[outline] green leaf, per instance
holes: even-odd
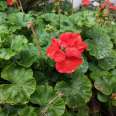
[[[90,39],[86,40],[88,42],[89,48],[88,48],[90,55],[91,55],[97,58],[98,59],[102,59],[106,57],[109,57],[110,56],[112,51],[113,45],[108,34],[103,31],[104,30],[100,28],[102,27],[97,26],[93,28],[86,32],[87,37]]]
[[[110,95],[112,92],[111,82],[109,82],[110,78],[106,77],[100,77],[102,78],[97,78],[94,83],[95,88],[99,91],[105,95]]]
[[[65,105],[64,100],[60,97],[62,96],[56,95],[56,94],[53,89],[52,87],[47,84],[45,85],[37,86],[37,88],[35,92],[31,97],[31,102],[35,104],[39,104],[40,105],[42,109],[41,110],[40,115],[45,114],[48,116],[62,116],[63,112],[64,114]]]
[[[24,36],[18,35],[19,36],[14,36],[16,37],[12,40],[11,45],[11,49],[15,51],[15,52],[19,52],[23,50],[23,49],[27,47],[28,40],[27,42],[27,40]]]
[[[12,57],[15,56],[16,53],[10,49],[7,49],[3,48],[1,49],[0,50],[0,59],[8,60]]]
[[[16,62],[17,62],[17,64],[27,68],[31,66],[38,58],[38,49],[35,48],[37,47],[34,47],[33,43],[31,46],[31,44],[27,47],[29,48],[24,49],[19,55]]]
[[[4,35],[8,35],[9,33],[8,27],[4,25],[0,25],[0,37],[2,37]]]
[[[86,73],[88,69],[88,65],[87,58],[85,56],[83,59],[83,63],[78,70],[80,70],[81,73]]]
[[[108,71],[103,71],[99,69],[100,70],[93,68],[94,70],[90,75],[91,79],[95,81],[96,80],[99,78],[106,77],[110,74],[109,73]]]
[[[52,99],[53,95],[54,97],[54,92],[52,87],[47,85],[46,83],[46,85],[38,86],[37,86],[36,90],[32,96],[31,97],[31,102],[37,104],[41,104],[42,106],[47,105],[49,100]]]
[[[0,1],[0,11],[4,11],[7,7],[7,5],[5,1]]]
[[[109,99],[109,97],[99,92],[98,91],[97,98],[99,101],[104,103],[108,101]]]
[[[84,11],[80,11],[70,16],[71,19],[75,26],[76,25],[78,27],[93,27],[91,26],[95,25],[95,21],[94,12],[93,11],[85,10]]]
[[[0,12],[0,25],[4,24],[6,22],[5,18],[6,20],[6,14],[4,12]]]
[[[92,95],[91,91],[92,87],[90,80],[85,76],[79,76],[81,77],[77,77],[77,79],[74,79],[72,83],[72,89],[71,94],[75,95],[73,94],[79,94],[81,97],[82,95],[82,97],[84,100],[86,104],[90,99]]]
[[[38,113],[35,108],[30,106],[27,106],[22,109],[18,111],[18,115],[21,116],[37,116],[38,114]]]
[[[89,108],[86,106],[81,108],[78,110],[77,116],[89,116]]]
[[[72,83],[61,82],[57,83],[55,89],[58,91],[62,92],[64,95],[67,103],[70,103],[67,105],[72,106],[79,106],[77,105],[81,106],[88,102],[90,99],[92,95],[92,90],[91,92],[92,87],[91,83],[88,78],[84,76],[79,76],[81,77],[78,77],[71,82]]]
[[[29,14],[25,14],[21,12],[16,12],[18,13],[15,12],[10,13],[7,17],[8,18],[8,22],[10,25],[14,25],[16,28],[16,26],[21,27],[27,27],[28,22],[33,20],[32,16],[30,15],[32,14],[27,13]]]
[[[36,85],[35,81],[33,77],[33,74],[31,69],[26,69],[19,67],[16,66],[12,64],[13,65],[6,66],[3,70],[1,74],[1,78],[10,82],[10,84],[1,84],[0,87],[0,103],[5,104],[3,103],[14,104],[24,104],[28,102],[30,98],[30,96],[35,90]]]
[[[110,70],[114,68],[115,68],[116,64],[116,51],[113,56],[113,53],[112,56],[108,57],[105,58],[98,61],[98,64],[100,68],[103,68],[101,69],[108,71],[106,70]]]

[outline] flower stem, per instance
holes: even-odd
[[[18,1],[15,3],[20,4],[18,6],[22,13],[23,12],[24,12],[21,1],[20,0],[16,0]]]
[[[58,93],[57,97],[56,95],[52,100],[51,99],[45,108],[41,111],[42,116],[46,116],[46,114],[50,105],[54,103],[58,98],[64,96],[64,94],[62,93]]]
[[[38,48],[38,53],[40,57],[41,54],[41,49],[39,40],[36,32],[34,27],[32,23],[30,24],[30,28],[33,34],[33,41],[37,48]]]

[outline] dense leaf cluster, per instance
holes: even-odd
[[[46,13],[40,12],[31,11],[27,13],[21,12],[14,7],[8,8],[5,1],[3,0],[0,3],[0,116],[88,116],[92,114],[100,113],[102,105],[111,110],[112,112],[112,108],[116,106],[116,23],[108,17],[106,17],[110,19],[105,20],[100,23],[96,17],[96,11],[86,10],[84,9],[80,11],[73,13],[69,15],[65,12],[59,14],[51,12]],[[77,71],[72,74],[67,75],[58,73],[54,67],[54,62],[49,59],[46,55],[46,49],[49,45],[52,37],[56,37],[65,32],[77,32],[81,34],[83,38],[88,44],[88,50],[84,53],[83,58],[84,63],[80,67]],[[33,41],[33,35],[30,28],[27,28],[28,22],[33,22],[40,44],[42,52],[40,57],[38,54],[38,49]]]

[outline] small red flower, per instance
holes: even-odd
[[[88,7],[91,2],[91,0],[82,0],[82,5],[86,7],[87,5]]]
[[[12,6],[14,4],[14,0],[7,0],[7,5]]]
[[[99,11],[102,11],[106,8],[112,10],[116,10],[116,6],[111,3],[110,0],[105,0],[101,5]]]
[[[59,42],[57,39],[53,38],[52,41],[51,45],[48,47],[46,52],[47,52],[48,57],[49,57],[55,61],[56,63],[56,70],[61,73],[71,73],[75,71],[83,62],[82,57],[82,53],[83,53],[86,48],[87,50],[87,45],[86,43],[82,41],[81,35],[77,33],[65,33],[61,34]]]
[[[112,10],[116,10],[116,6],[115,6],[111,4],[110,3],[109,9]]]

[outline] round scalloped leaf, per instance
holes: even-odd
[[[116,64],[116,57],[107,57],[109,58],[102,59],[98,61],[98,63],[99,67],[103,69],[104,70],[110,70],[114,68],[115,68]]]
[[[44,115],[42,114],[49,116],[62,116],[62,113],[63,115],[65,109],[65,105],[64,100],[60,97],[62,96],[58,96],[54,91],[52,87],[47,84],[39,86],[38,86],[35,92],[31,97],[31,102],[35,104],[39,104],[42,108],[40,114],[40,115]]]
[[[106,77],[100,77],[102,78],[97,78],[94,83],[95,88],[103,94],[106,95],[110,95],[112,93],[112,89],[111,85],[110,78]]]
[[[87,30],[86,36],[90,39],[85,40],[87,41],[89,47],[88,50],[90,54],[91,55],[97,58],[98,59],[102,59],[106,57],[109,57],[110,56],[112,51],[113,45],[110,39],[111,39],[108,34],[104,32],[104,28],[103,30],[100,26],[97,26],[93,28],[88,31]]]
[[[33,77],[33,73],[31,69],[26,69],[19,67],[16,66],[12,64],[13,65],[6,66],[3,70],[1,74],[1,78],[10,82],[10,84],[1,84],[0,87],[0,103],[5,104],[5,103],[12,104],[24,104],[28,102],[30,98],[30,95],[35,91],[36,85],[35,79]]]
[[[90,99],[92,95],[92,91],[91,91],[92,89],[92,85],[90,81],[86,76],[82,76],[80,75],[81,76],[76,78],[78,79],[74,79],[72,83],[72,87],[71,92],[70,94],[75,95],[73,94],[77,94],[80,95],[84,100],[86,104]]]
[[[78,77],[71,82],[72,83],[61,82],[57,83],[55,88],[57,92],[58,91],[59,91],[63,93],[67,102],[68,103],[70,104],[67,104],[71,106],[74,105],[72,106],[77,105],[75,106],[79,105],[80,106],[88,102],[90,99],[92,95],[92,90],[91,92],[92,86],[90,81],[87,77],[83,76],[79,76],[81,77]],[[71,102],[72,100],[72,104]]]
[[[43,105],[41,106],[47,105],[49,100],[53,98],[54,94],[53,88],[50,86],[49,87],[46,83],[46,85],[37,86],[36,90],[32,96],[31,97],[31,102],[33,103]]]
[[[19,54],[19,58],[18,56],[16,63],[17,62],[18,65],[28,68],[29,67],[38,59],[38,49],[35,49],[37,48],[32,45],[30,45],[27,49],[24,50]]]

